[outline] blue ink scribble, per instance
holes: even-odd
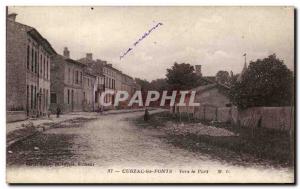
[[[126,49],[128,50],[120,56],[120,60],[126,56],[126,55],[143,40],[154,30],[160,26],[161,26],[164,24],[160,22],[158,23],[142,35],[141,38],[140,38],[136,41],[133,43],[133,45],[134,47],[130,48]]]

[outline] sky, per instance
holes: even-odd
[[[90,7],[86,6],[80,7],[19,7],[8,7],[8,13],[18,13],[16,21],[36,28],[51,44],[58,54],[63,54],[63,47],[68,47],[72,59],[78,59],[86,56],[86,53],[93,53],[93,59],[106,60],[125,73],[131,76],[149,80],[165,77],[166,69],[171,67],[175,62],[182,63],[188,63],[192,65],[202,65],[202,75],[207,76],[213,76],[220,70],[233,71],[233,73],[240,73],[244,65],[243,53],[247,53],[247,62],[266,57],[271,54],[276,53],[279,58],[283,60],[290,70],[294,70],[294,12],[292,7],[125,7]],[[128,49],[132,48],[121,60],[120,58]],[[155,27],[158,23],[162,23],[150,32],[151,28]],[[132,45],[141,38],[137,46]],[[147,36],[142,38],[145,32],[149,32]]]

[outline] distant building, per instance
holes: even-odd
[[[123,73],[119,69],[114,68],[112,64],[102,60],[94,60],[91,53],[87,53],[86,57],[79,59],[78,61],[86,65],[88,69],[92,70],[92,74],[96,76],[96,84],[98,80],[99,81],[97,89],[102,89],[95,92],[95,103],[97,107],[95,109],[102,106],[100,102],[100,97],[103,92],[107,92],[112,94],[106,94],[104,101],[106,103],[111,103],[112,105],[104,107],[106,109],[114,109],[113,104],[115,100],[115,96],[118,91],[124,90],[128,92],[130,97],[139,87],[135,82],[133,78]],[[120,106],[116,108],[123,108],[127,107],[127,102],[125,102],[120,104]]]
[[[51,72],[50,74],[51,61],[50,57],[56,54],[55,50],[51,46],[50,44],[35,28],[16,22],[16,14],[8,14],[6,21],[6,88],[6,101],[7,111],[15,111],[24,112],[24,115],[38,117],[36,116],[46,115],[50,102],[50,86]]]
[[[178,105],[180,98],[180,94],[178,94],[177,93],[175,106],[171,107],[171,112],[186,112],[193,113],[198,112],[204,108],[204,110],[208,107],[215,109],[215,108],[231,106],[231,103],[229,97],[229,92],[230,88],[226,85],[218,83],[215,76],[203,76],[201,72],[201,66],[196,64],[195,69],[195,73],[200,76],[201,76],[199,80],[198,79],[199,86],[190,90],[189,91],[184,100],[185,102],[185,106],[180,106]],[[192,90],[193,91],[195,91],[195,97],[194,102],[196,103],[200,103],[200,106],[194,107],[196,106],[190,106],[189,104]]]
[[[128,100],[124,102],[121,103],[121,108],[127,108],[127,106],[129,102],[129,101],[137,89],[138,87],[133,78],[130,76],[122,73],[122,83],[121,90],[123,91],[127,91],[127,92],[129,95]]]
[[[191,91],[196,91],[195,102],[199,102],[201,106],[206,105],[217,107],[223,107],[230,106],[229,91],[230,88],[224,85],[220,84],[213,83],[213,84],[206,85],[197,87],[198,88],[191,89]]]
[[[199,65],[195,65],[195,72],[198,76],[202,76],[202,74],[201,67],[203,66]]]
[[[93,75],[91,72],[85,71],[84,70],[83,81],[83,110],[86,111],[95,111],[95,105],[94,107],[95,101],[95,90],[96,80],[97,76]]]
[[[63,112],[82,111],[83,109],[83,72],[86,65],[72,59],[70,59],[70,51],[66,48],[64,50],[64,56],[60,55],[56,55],[52,57],[51,73],[52,77],[51,78],[51,109],[54,113],[58,106]]]
[[[96,111],[100,109],[102,105],[100,101],[100,98],[102,94],[105,90],[105,78],[103,72],[103,68],[102,64],[100,60],[94,60],[93,57],[92,53],[88,53],[87,52],[86,57],[79,59],[78,61],[86,65],[85,71],[95,76],[96,76],[94,88],[94,110]]]
[[[185,102],[186,106],[178,106],[180,95],[177,98],[177,102],[175,106],[172,111],[175,112],[187,112],[192,113],[199,112],[200,110],[212,108],[214,109],[219,108],[231,106],[231,103],[229,97],[229,87],[224,85],[215,83],[211,83],[211,84],[200,86],[190,90],[190,93],[186,95]],[[196,92],[194,102],[196,103],[200,103],[200,106],[190,106],[189,104],[191,95],[191,91],[195,91]]]

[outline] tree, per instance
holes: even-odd
[[[294,84],[293,72],[288,69],[282,60],[278,59],[274,53],[268,57],[261,60],[259,59],[254,62],[251,61],[247,70],[242,76],[241,81],[235,81],[235,82],[231,89],[230,94],[232,102],[240,108],[245,108],[257,106],[288,106],[292,105],[293,101],[294,92],[293,88]]]
[[[198,82],[201,77],[195,74],[197,73],[194,72],[194,68],[192,65],[184,63],[179,64],[175,62],[171,69],[167,69],[167,75],[166,73],[167,80],[166,80],[170,88],[170,90],[185,90],[190,89],[197,86],[198,84]]]
[[[155,79],[157,80],[152,80],[150,83],[151,89],[154,90],[161,92],[161,91],[168,90],[169,86],[166,79]]]
[[[216,81],[219,83],[224,84],[228,84],[230,79],[229,73],[226,71],[221,71],[223,70],[219,71],[218,71],[216,75]]]
[[[136,78],[135,77],[135,82],[139,85],[141,86],[141,90],[144,91],[148,91],[150,88],[150,82],[144,79]]]

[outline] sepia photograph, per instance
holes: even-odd
[[[6,71],[6,182],[10,184],[66,183],[95,184],[256,184],[295,184],[295,123],[295,86],[296,80],[295,59],[295,25],[296,9],[291,6],[6,6]]]

